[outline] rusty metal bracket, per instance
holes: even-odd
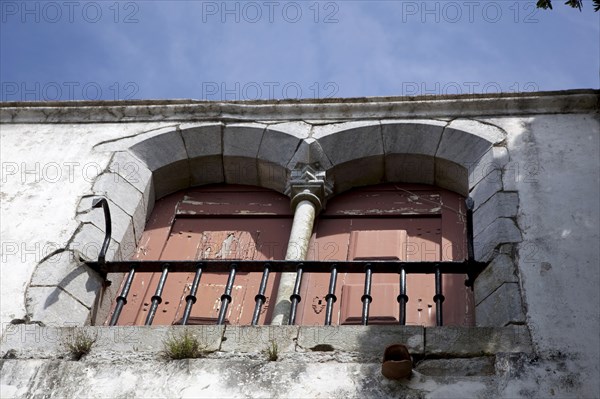
[[[112,225],[110,211],[109,207],[108,202],[105,198],[95,198],[92,204],[92,208],[98,208],[102,207],[104,212],[105,222],[105,235],[102,247],[98,256],[98,263],[105,263],[106,253],[109,247],[112,231]]]
[[[98,264],[103,265],[106,263],[106,254],[109,247],[111,238],[112,230],[112,224],[110,211],[107,199],[103,198],[95,198],[92,203],[92,208],[98,208],[102,207],[103,209],[105,221],[105,235],[103,243],[98,256]],[[108,280],[107,272],[98,268],[95,268],[88,263],[88,265],[94,270],[103,278],[104,282],[104,286],[110,286],[111,282],[112,281]]]
[[[473,290],[475,280],[487,265],[483,263],[475,261],[474,250],[474,236],[473,221],[474,201],[470,196],[465,199],[466,211],[467,244],[467,254],[468,252],[467,261],[469,266],[467,274],[467,280],[465,281],[465,285]]]

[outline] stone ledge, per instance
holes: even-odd
[[[360,359],[380,358],[386,346],[397,343],[407,344],[412,355],[439,358],[456,358],[490,356],[499,353],[531,352],[531,345],[528,331],[525,326],[513,326],[498,328],[439,327],[401,326],[335,326],[327,327],[265,326],[258,327],[242,326],[135,326],[113,327],[98,326],[78,327],[45,327],[34,324],[7,325],[3,330],[0,357],[23,359],[55,359],[68,357],[64,342],[76,333],[83,333],[97,339],[87,359],[103,360],[131,358],[159,358],[163,349],[163,341],[170,336],[179,334],[185,330],[189,331],[210,351],[218,351],[213,357],[235,358],[250,353],[259,353],[265,350],[271,339],[277,342],[279,352],[293,357],[304,354],[329,355],[328,360],[340,361],[340,355],[345,353],[357,355]]]
[[[425,328],[425,356],[446,357],[464,357],[489,356],[497,353],[532,352],[532,347],[529,332],[526,326],[518,325],[503,327],[477,327],[473,328],[465,327],[437,327]]]
[[[411,353],[423,354],[424,346],[424,329],[420,326],[395,326],[357,326],[301,327],[298,338],[298,351],[340,351],[359,352],[383,354],[383,349],[392,344],[402,343],[406,345]]]
[[[425,359],[416,363],[415,368],[419,373],[429,376],[465,376],[463,377],[486,375],[495,375],[495,356],[486,356],[484,357],[465,358],[443,359]]]
[[[150,357],[160,357],[162,353],[164,340],[173,335],[177,335],[188,329],[208,351],[217,351],[220,347],[225,326],[194,326],[190,327],[154,326],[126,326],[112,327],[98,326],[76,327],[43,327],[36,324],[7,325],[2,334],[0,358],[47,359],[68,358],[68,352],[64,344],[76,334],[81,333],[96,340],[86,358],[95,359]]]
[[[220,348],[221,351],[228,352],[239,352],[243,353],[264,351],[273,340],[276,344],[279,352],[294,352],[296,347],[296,343],[299,327],[295,326],[226,326],[225,331]]]

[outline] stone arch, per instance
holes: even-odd
[[[502,169],[509,157],[503,144],[506,134],[497,127],[472,120],[456,119],[447,121],[415,120],[377,120],[334,123],[297,121],[280,123],[189,123],[160,129],[131,140],[114,153],[108,167],[95,181],[90,192],[81,197],[76,217],[80,224],[66,248],[45,259],[37,266],[27,292],[27,309],[31,318],[50,324],[61,324],[67,313],[75,324],[84,324],[103,297],[115,297],[116,283],[100,296],[103,287],[101,279],[80,262],[96,258],[104,236],[104,218],[101,210],[90,208],[93,197],[102,196],[108,199],[113,218],[113,234],[107,260],[128,258],[132,255],[156,200],[170,193],[193,186],[215,183],[255,185],[283,193],[291,171],[300,165],[311,165],[325,171],[336,195],[353,187],[390,182],[422,183],[436,185],[474,198],[476,205],[475,219],[476,258],[485,261],[492,259],[496,249],[501,244],[521,241],[520,233],[514,222],[518,203],[517,193],[503,190]],[[487,295],[496,288],[492,282],[481,295]]]

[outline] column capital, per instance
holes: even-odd
[[[325,171],[318,169],[318,165],[311,165],[298,163],[292,171],[285,190],[285,194],[291,197],[291,205],[294,210],[300,201],[307,200],[314,204],[317,209],[317,214],[321,210],[326,200],[332,193],[333,184],[327,181]]]

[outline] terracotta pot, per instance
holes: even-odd
[[[395,344],[387,347],[384,352],[382,368],[382,374],[387,378],[396,380],[408,377],[412,371],[412,362],[411,357],[406,346],[401,344]]]

